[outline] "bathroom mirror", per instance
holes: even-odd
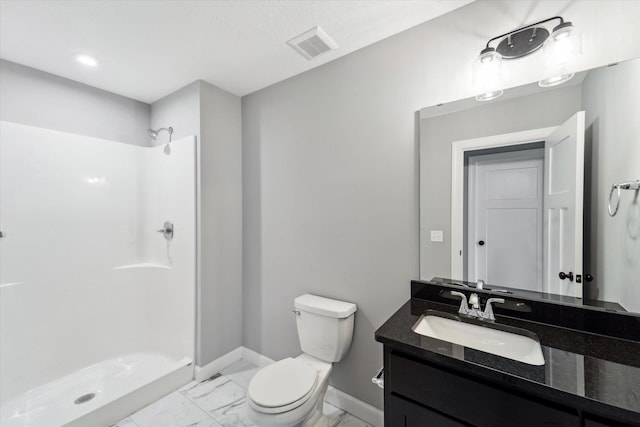
[[[478,278],[498,288],[563,298],[567,301],[640,313],[640,197],[637,190],[621,190],[617,214],[610,217],[608,203],[612,185],[640,179],[640,58],[575,74],[570,82],[551,88],[541,88],[536,83],[506,90],[501,98],[487,102],[479,102],[472,98],[422,109],[420,115],[420,278],[425,281],[436,277],[475,282]],[[576,191],[576,207],[581,199],[584,209],[575,212],[576,221],[583,223],[575,238],[546,228],[555,221],[546,218],[544,192],[548,182],[558,182],[570,178],[585,187]],[[584,167],[584,180],[576,178],[576,169],[566,157],[559,161],[561,150],[549,150],[551,134],[571,121],[584,123],[576,131],[584,140],[583,156],[572,154],[568,156]],[[555,255],[549,242],[555,237],[559,246],[572,247],[582,266],[574,271],[553,271],[554,280],[548,280]],[[613,191],[611,210],[617,203],[617,191]],[[561,222],[569,221],[560,207]],[[558,171],[554,178],[549,176],[554,166]],[[503,214],[508,204],[513,214]]]

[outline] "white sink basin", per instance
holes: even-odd
[[[426,313],[416,322],[412,328],[416,333],[426,336],[460,345],[518,361],[533,365],[544,365],[544,359],[540,345],[537,339],[527,336],[456,320]]]

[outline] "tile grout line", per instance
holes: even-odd
[[[217,426],[220,426],[220,423],[206,410],[201,407],[192,399],[186,394],[186,389],[185,391],[181,391],[177,390],[177,392],[181,394],[181,395],[195,406],[201,411],[205,413],[208,418],[213,421],[214,421]],[[197,384],[189,389],[190,390],[197,386],[198,385],[206,381],[207,380],[197,383]]]
[[[116,423],[109,426],[110,427],[119,427],[122,422],[132,423],[135,427],[139,427],[137,423],[133,420],[132,415],[134,414],[130,414],[130,415],[121,420]]]

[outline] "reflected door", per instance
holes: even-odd
[[[547,139],[545,145],[545,187],[544,204],[545,210],[544,223],[545,227],[544,242],[546,254],[544,268],[546,292],[582,298],[582,278],[583,212],[584,158],[585,113],[581,110],[555,130]]]
[[[469,280],[473,281],[482,280],[492,284],[538,291],[542,290],[543,183],[544,149],[540,148],[473,156],[469,157],[468,192],[467,268]]]

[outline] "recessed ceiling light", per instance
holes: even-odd
[[[96,67],[98,66],[98,62],[94,57],[87,55],[79,54],[81,55],[76,55],[76,60],[80,63],[86,66],[91,67]]]

